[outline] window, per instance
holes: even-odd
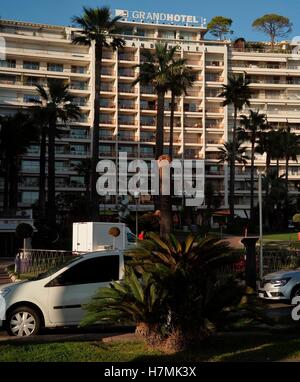
[[[39,171],[39,163],[38,161],[22,160],[21,165],[21,170],[24,171],[34,172]]]
[[[119,279],[119,256],[104,256],[97,258],[89,259],[81,262],[75,265],[56,278],[52,283],[52,286],[61,286],[76,285],[98,283],[110,282]]]
[[[0,67],[12,68],[16,68],[16,62],[17,61],[8,59],[6,60],[0,60]]]
[[[40,68],[40,64],[39,62],[25,61],[23,63],[23,67],[24,69],[35,70],[39,70]]]
[[[86,69],[85,67],[77,66],[72,66],[71,68],[71,72],[74,73],[80,74],[84,74],[86,73]]]
[[[37,201],[39,197],[39,193],[37,192],[22,192],[22,203],[28,204],[32,204],[36,202]]]
[[[34,95],[26,94],[25,96],[24,94],[23,101],[26,103],[30,103],[35,100],[35,101],[39,101],[40,99],[40,97],[36,95]]]
[[[63,64],[51,64],[53,63],[47,65],[47,70],[50,71],[58,72],[62,72],[64,71],[64,67]]]

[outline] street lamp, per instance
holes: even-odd
[[[136,245],[138,241],[138,209],[140,194],[140,192],[134,192],[134,195],[136,207]]]

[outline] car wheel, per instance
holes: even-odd
[[[9,313],[6,322],[6,328],[9,335],[19,337],[27,337],[36,335],[39,331],[41,326],[41,320],[38,313],[33,309],[29,307],[25,306],[20,307],[16,308]]]

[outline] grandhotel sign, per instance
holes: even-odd
[[[114,14],[117,16],[121,16],[126,19],[130,20],[134,20],[139,22],[156,23],[179,24],[185,24],[200,25],[205,28],[206,23],[206,19],[202,18],[202,17],[198,19],[197,17],[192,15],[176,14],[153,12],[138,11],[136,10],[132,11],[116,9]]]

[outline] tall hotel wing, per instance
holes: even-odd
[[[127,152],[129,160],[139,158],[149,161],[154,158],[156,115],[156,97],[152,88],[132,84],[138,73],[136,66],[143,60],[143,54],[146,49],[152,50],[156,42],[163,41],[181,46],[176,56],[185,58],[188,66],[194,69],[196,81],[188,94],[177,99],[175,116],[174,143],[175,158],[188,159],[204,159],[206,164],[206,181],[212,182],[217,193],[222,194],[222,209],[228,208],[228,170],[226,165],[219,164],[219,147],[228,140],[232,124],[232,108],[223,107],[219,94],[231,73],[245,73],[250,76],[253,93],[251,107],[267,113],[269,122],[278,125],[285,125],[287,117],[293,130],[297,131],[300,127],[300,60],[294,60],[291,54],[240,52],[232,48],[229,43],[204,40],[205,28],[199,27],[130,22],[122,21],[119,26],[126,41],[126,47],[118,52],[105,50],[103,56],[101,103],[100,159],[115,159],[120,151]],[[73,167],[91,154],[91,127],[93,123],[93,104],[94,56],[91,48],[72,44],[72,28],[1,20],[0,37],[4,37],[6,42],[6,59],[0,62],[0,114],[5,115],[29,106],[33,97],[37,97],[35,90],[36,83],[46,84],[48,78],[61,78],[68,82],[82,113],[81,119],[75,122],[69,122],[62,137],[56,141],[56,188],[58,193],[74,192],[85,193],[84,177],[78,175]],[[38,199],[39,145],[32,145],[21,161],[21,175],[19,183],[20,207],[29,208]],[[237,165],[236,186],[236,212],[242,216],[245,209],[249,209],[249,188],[250,168]],[[167,93],[165,119],[165,145],[167,150],[169,144],[170,108],[171,96]],[[290,162],[291,193],[298,176],[298,164]],[[140,209],[152,210],[152,200],[142,196]],[[106,197],[105,208],[114,208],[115,197]],[[258,166],[265,164],[265,157],[256,156]],[[248,112],[242,109],[241,114]],[[284,162],[281,167],[284,173]],[[3,182],[0,187],[3,192]]]

